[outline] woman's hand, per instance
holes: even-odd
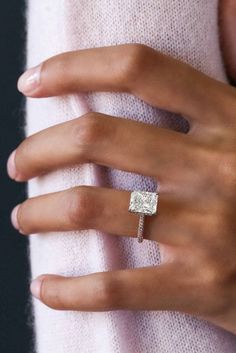
[[[151,105],[181,114],[189,120],[190,128],[188,134],[181,133],[138,122],[93,112],[74,120],[51,127],[25,139],[11,156],[8,162],[9,175],[17,181],[25,181],[60,168],[80,163],[92,162],[101,165],[154,177],[159,182],[159,207],[157,216],[146,217],[145,238],[160,243],[162,264],[158,266],[98,273],[72,278],[49,275],[40,276],[31,286],[33,294],[45,304],[55,309],[97,311],[120,309],[143,310],[176,310],[196,315],[230,331],[236,333],[236,219],[235,215],[236,199],[236,92],[234,88],[210,78],[187,65],[164,55],[144,45],[129,44],[118,46],[83,50],[61,54],[46,61],[38,67],[27,72],[20,79],[18,85],[20,91],[30,97],[46,97],[82,91],[108,91],[127,92],[140,98]],[[67,190],[29,199],[14,209],[12,216],[13,224],[24,234],[89,229],[95,229],[122,236],[136,237],[139,216],[128,212],[130,192],[92,186],[80,186]]]

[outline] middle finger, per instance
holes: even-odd
[[[177,175],[177,170],[181,170],[181,175],[187,175],[186,170],[187,166],[193,163],[193,152],[189,135],[157,127],[152,125],[121,118],[113,117],[99,113],[89,113],[84,116],[49,128],[33,135],[24,140],[11,156],[8,163],[9,176],[18,181],[25,181],[37,176],[47,173],[53,170],[82,163],[91,162],[105,166],[145,175],[156,178],[160,181],[164,178],[165,182]]]

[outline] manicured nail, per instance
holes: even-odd
[[[30,94],[31,93],[39,86],[40,82],[41,64],[37,66],[29,69],[21,75],[19,79],[17,84],[18,88],[19,91],[26,94]]]
[[[16,150],[12,152],[8,160],[7,165],[7,170],[8,174],[11,179],[15,179],[16,177],[17,171],[16,173],[15,158]]]
[[[40,300],[41,292],[41,288],[44,277],[45,276],[41,276],[37,278],[31,282],[30,288],[32,295],[36,298]]]
[[[19,207],[20,207],[20,204],[16,206],[13,210],[11,214],[11,222],[15,229],[19,230],[19,225],[17,216]]]

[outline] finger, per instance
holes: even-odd
[[[139,215],[129,212],[130,192],[122,190],[90,186],[80,186],[71,189],[28,199],[14,210],[12,215],[13,225],[24,234],[33,234],[54,231],[69,231],[89,229],[96,229],[110,234],[122,236],[137,237],[137,233],[139,221]],[[192,235],[190,230],[194,220],[189,216],[190,210],[188,206],[188,213],[183,211],[179,203],[171,201],[164,195],[160,195],[156,215],[145,217],[144,228],[144,238],[161,242],[173,245],[186,245],[192,242],[195,235]]]
[[[228,74],[232,80],[236,82],[236,44],[235,40],[236,26],[236,4],[235,0],[221,0],[219,8],[220,12],[220,20],[221,40],[222,48]]]
[[[34,296],[50,307],[59,310],[98,311],[104,311],[124,309],[137,310],[168,310],[179,309],[188,304],[188,301],[184,302],[182,297],[186,290],[183,278],[183,273],[176,275],[177,270],[171,265],[163,265],[158,267],[149,267],[137,269],[122,270],[111,272],[102,272],[79,277],[80,278],[67,278],[58,276],[48,275],[41,276],[32,283],[31,290]]]
[[[139,97],[151,105],[182,114],[192,120],[208,122],[214,112],[214,122],[216,122],[215,108],[221,98],[223,87],[219,93],[219,88],[224,86],[192,68],[188,65],[177,60],[162,54],[151,48],[140,44],[129,44],[116,46],[88,49],[65,53],[52,57],[37,67],[27,72],[19,79],[18,86],[19,90],[31,97],[45,97],[73,93],[80,91],[102,91],[129,92]]]
[[[15,153],[10,157],[8,164],[8,171],[10,176],[17,181],[24,181],[59,168],[87,162],[93,162],[101,165],[155,177],[158,175],[159,181],[164,175],[166,180],[168,174],[170,176],[176,173],[176,166],[181,166],[185,163],[185,159],[193,160],[193,155],[188,136],[177,132],[134,121],[127,119],[117,118],[96,113],[89,113],[82,117],[68,122],[51,127],[27,138],[17,149]]]

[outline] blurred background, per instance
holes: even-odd
[[[23,237],[13,230],[9,220],[11,209],[25,198],[25,184],[20,185],[9,180],[6,173],[6,161],[9,154],[17,145],[22,139],[24,135],[24,101],[21,95],[17,92],[16,87],[17,78],[24,69],[25,33],[25,5],[23,0],[10,0],[1,3],[0,22],[0,73],[1,82],[0,87],[1,91],[0,146],[0,353],[34,353],[33,347],[30,298],[29,293],[29,280],[30,276],[28,258],[28,243],[27,238]]]

